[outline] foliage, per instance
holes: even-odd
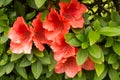
[[[44,21],[51,7],[55,7],[58,11],[60,9],[58,5],[59,1],[64,1],[68,2],[71,0],[0,0],[0,58],[0,80],[36,80],[88,80],[120,80],[120,27],[120,1],[118,0],[79,0],[79,2],[83,3],[87,6],[88,10],[84,13],[83,18],[84,16],[85,23],[83,28],[71,28],[69,32],[70,33],[65,34],[65,39],[66,43],[78,49],[78,51],[76,55],[76,61],[78,65],[82,65],[86,61],[88,56],[95,64],[95,70],[88,71],[84,69],[82,71],[78,72],[76,76],[74,78],[70,78],[63,73],[64,74],[59,74],[55,73],[54,69],[56,65],[56,60],[55,62],[53,53],[54,54],[49,46],[45,44],[45,49],[46,50],[42,51],[37,50],[39,49],[33,48],[31,54],[14,54],[10,49],[10,39],[8,39],[8,32],[17,18],[19,16],[23,16],[25,20],[28,25],[31,25],[33,20],[39,12],[43,12],[41,19],[43,21]]]

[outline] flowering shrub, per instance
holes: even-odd
[[[120,23],[120,1],[116,0],[116,1],[112,0],[108,1],[109,0],[100,0],[100,2],[97,0],[80,0],[82,1],[76,0],[24,0],[1,0],[0,3],[0,58],[1,56],[0,63],[0,76],[1,80],[6,80],[7,78],[10,80],[35,80],[33,79],[42,80],[110,80],[120,80],[119,74],[120,70],[119,64],[120,48],[120,27],[119,29]]]

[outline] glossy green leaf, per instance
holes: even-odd
[[[8,61],[8,56],[9,55],[5,54],[1,57],[0,62],[0,66],[3,65],[5,65]]]
[[[111,37],[107,37],[106,44],[105,42],[105,47],[111,47],[113,43],[113,38]]]
[[[120,28],[118,27],[104,27],[100,29],[99,33],[105,36],[119,36],[120,34]]]
[[[4,75],[5,73],[5,67],[4,66],[0,66],[0,77]]]
[[[7,75],[8,73],[9,75],[10,71],[11,73],[14,68],[14,63],[9,63],[5,65],[5,69]]]
[[[23,57],[19,65],[21,67],[26,67],[31,65],[31,63],[27,58]]]
[[[118,55],[116,54],[110,54],[108,59],[108,63],[111,64],[112,64],[116,63],[118,59]]]
[[[33,12],[26,14],[25,19],[25,20],[29,20],[33,18],[36,14],[36,12],[34,10]]]
[[[11,58],[11,62],[14,61],[15,61],[21,58],[24,54],[18,54],[12,53]]]
[[[51,51],[50,56],[51,64],[48,65],[49,72],[50,71],[51,71],[55,68],[56,62],[54,59],[53,54]]]
[[[40,76],[42,72],[42,65],[40,61],[38,61],[36,62],[31,65],[31,69],[33,74],[36,80],[37,79],[40,77]]]
[[[100,34],[98,32],[91,30],[90,32],[89,30],[88,36],[90,43],[90,45],[92,45],[97,42],[97,41],[100,37]]]
[[[86,40],[86,36],[82,33],[78,34],[75,35],[77,39],[81,41],[81,42],[85,42]]]
[[[38,50],[37,48],[33,48],[33,54],[34,54],[38,57],[44,57],[44,56],[43,52]]]
[[[25,14],[25,8],[23,4],[19,1],[17,1],[19,0],[15,1],[14,5],[15,11],[16,9],[17,16],[24,16]]]
[[[99,77],[97,74],[95,74],[94,79],[95,80],[103,80],[104,78],[105,76],[106,78],[107,73],[107,69],[104,69],[104,70]]]
[[[94,30],[97,31],[101,28],[101,26],[99,20],[95,20],[94,24],[93,25]]]
[[[26,0],[27,3],[31,8],[38,9],[36,5],[34,0]]]
[[[81,48],[84,49],[88,48],[89,47],[89,43],[88,42],[84,42],[81,44]]]
[[[65,38],[66,42],[72,46],[79,47],[81,44],[81,42],[77,39],[73,33],[67,33],[65,36]]]
[[[44,52],[44,57],[39,58],[39,60],[40,60],[42,64],[51,64],[50,56],[47,51],[46,49]]]
[[[88,57],[88,53],[87,49],[79,49],[77,54],[76,57],[76,61],[78,65],[82,65],[86,60]]]
[[[39,8],[47,1],[45,0],[34,0],[37,7],[38,8]]]
[[[15,66],[16,71],[25,79],[28,79],[26,71],[24,67]]]
[[[111,68],[111,70],[110,68],[108,72],[110,79],[111,80],[120,80],[120,79],[119,75],[117,71]]]
[[[89,47],[88,46],[88,50],[91,56],[95,57],[93,58],[98,58],[98,60],[101,56],[101,50],[99,46],[95,44],[93,45]]]
[[[105,65],[103,64],[96,64],[95,67],[96,72],[98,76],[100,76],[104,70],[105,69]]]
[[[13,1],[11,0],[1,0],[4,1],[3,5],[5,6],[11,3]]]
[[[112,64],[112,68],[116,70],[118,69],[120,65],[118,60],[116,63]]]
[[[113,49],[116,53],[117,54],[120,56],[120,42],[114,42],[113,45]]]

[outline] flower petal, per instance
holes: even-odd
[[[14,22],[13,27],[11,27],[10,31],[8,33],[8,38],[10,38],[11,39],[10,48],[13,53],[20,53],[18,54],[23,53],[27,53],[25,54],[31,53],[32,43],[33,32],[29,29],[31,28],[27,28],[29,27],[26,25],[24,20],[23,17],[18,17],[16,21]]]
[[[35,44],[36,47],[41,51],[45,50],[44,49],[44,48],[43,44],[47,44],[51,42],[47,40],[45,36],[45,29],[43,28],[43,24],[40,19],[41,15],[42,14],[38,14],[36,18],[36,19],[33,20],[32,24],[34,28],[33,32],[34,30],[34,33],[33,40]]]
[[[43,28],[47,29],[46,30],[45,35],[47,38],[47,39],[51,40],[55,40],[56,37],[60,34],[64,34],[68,32],[70,28],[70,26],[69,21],[65,20],[64,19],[63,17],[59,15],[57,11],[55,9],[51,9],[51,10],[46,19],[44,23],[43,24]]]
[[[91,60],[89,57],[82,66],[83,69],[88,70],[94,70],[95,68],[95,63],[92,61]]]

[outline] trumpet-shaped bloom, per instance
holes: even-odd
[[[55,9],[51,9],[51,10],[47,17],[46,18],[45,22],[43,24],[43,28],[47,30],[46,31],[45,34],[48,40],[53,40],[54,41],[56,37],[58,37],[59,34],[64,34],[68,32],[70,28],[70,26],[69,21],[63,19],[63,16],[59,15],[57,11]]]
[[[16,21],[14,22],[13,27],[11,27],[10,31],[8,33],[8,38],[12,39],[11,40],[10,46],[10,50],[14,53],[19,53],[17,54],[22,53],[29,53],[27,54],[31,53],[32,44],[32,40],[33,34],[31,29],[30,31],[30,27],[29,29],[25,22],[23,18],[24,17],[18,17]]]
[[[36,18],[36,19],[33,20],[32,24],[34,28],[33,30],[34,34],[33,39],[34,42],[36,47],[41,51],[45,50],[44,49],[43,43],[44,44],[49,44],[51,42],[47,40],[45,36],[45,29],[43,28],[43,24],[40,19],[41,15],[42,14],[38,14]]]
[[[53,43],[52,43],[50,47],[51,47],[54,53],[54,58],[56,61],[60,61],[62,58],[66,58],[72,56],[74,56],[76,53],[76,48],[71,46],[65,42],[65,40],[63,36],[61,35],[59,35],[59,39],[58,37],[56,41],[58,41]]]
[[[84,24],[84,20],[82,16],[82,15],[86,10],[87,9],[85,5],[83,4],[79,4],[81,3],[76,0],[72,0],[69,2],[61,2],[59,3],[60,9],[60,13],[63,17],[64,16],[65,19],[70,21],[70,25],[71,24],[73,28],[82,28]]]
[[[80,70],[81,72],[81,66],[78,66],[76,62],[76,57],[74,56],[70,57],[61,59],[63,60],[58,61],[56,67],[55,68],[55,72],[58,73],[64,73],[65,72],[67,76],[73,78]]]
[[[88,70],[94,70],[95,68],[95,63],[92,61],[91,60],[89,57],[82,66],[83,69]]]

